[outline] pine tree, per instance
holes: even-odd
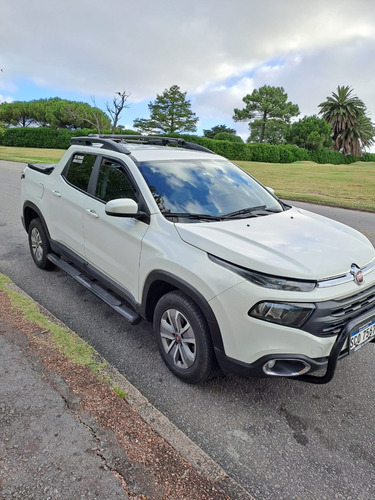
[[[186,92],[181,92],[179,86],[174,85],[169,89],[165,89],[161,95],[157,95],[156,100],[148,105],[150,112],[150,119],[138,119],[134,120],[134,126],[143,132],[150,133],[177,133],[192,132],[196,131],[196,123],[199,121],[194,112],[191,111],[191,105],[190,101],[186,100]]]

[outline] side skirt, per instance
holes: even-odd
[[[53,253],[49,253],[47,257],[51,262],[64,271],[86,288],[102,300],[108,305],[132,324],[138,324],[141,320],[141,316],[131,309],[117,296],[101,286],[94,280],[83,274],[78,268],[62,259]]]

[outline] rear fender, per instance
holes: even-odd
[[[45,220],[41,212],[37,206],[33,203],[29,201],[26,201],[23,206],[22,215],[22,221],[24,229],[28,232],[30,223],[33,219],[38,218],[42,221],[43,225],[49,239],[50,237],[47,225]]]

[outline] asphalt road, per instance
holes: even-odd
[[[122,373],[161,411],[205,451],[258,500],[304,500],[343,499],[368,500],[374,497],[375,471],[375,438],[374,421],[375,407],[374,364],[375,344],[370,344],[351,357],[340,362],[334,379],[329,385],[317,386],[281,379],[243,379],[223,374],[202,386],[188,386],[171,375],[159,357],[150,326],[144,322],[133,327],[61,271],[46,272],[38,269],[33,263],[29,253],[26,234],[21,226],[19,200],[21,164],[0,161],[0,272],[7,275],[20,287],[94,346],[96,350]],[[375,245],[375,214],[312,206],[313,210],[345,222],[365,232]]]

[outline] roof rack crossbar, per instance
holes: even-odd
[[[90,134],[88,137],[97,139],[96,142],[100,142],[98,139],[117,142],[121,144],[126,143],[142,143],[147,144],[167,146],[169,144],[173,144],[180,147],[187,149],[206,152],[213,154],[215,153],[207,148],[198,144],[186,141],[181,138],[174,138],[162,136],[152,136],[132,135],[110,134]]]
[[[94,134],[90,134],[90,136],[78,137],[73,137],[70,141],[71,145],[75,145],[92,146],[95,144],[101,144],[104,149],[110,150],[130,155],[131,153],[125,146],[124,144],[120,144],[108,138],[105,138]]]

